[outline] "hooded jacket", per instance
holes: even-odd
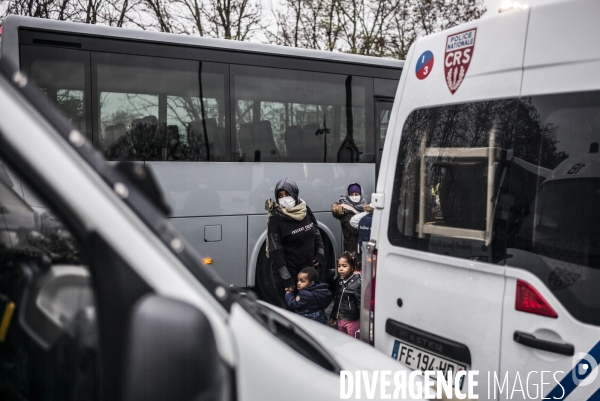
[[[333,204],[332,209],[332,213],[335,218],[340,220],[343,235],[344,247],[344,251],[357,252],[358,248],[358,229],[349,224],[352,217],[364,211],[364,206],[367,204],[361,192],[361,199],[357,202],[352,202],[347,194],[340,196],[338,202]],[[347,191],[353,185],[359,185],[356,183],[351,183],[348,187]]]
[[[330,316],[331,319],[336,320],[340,319],[345,320],[360,320],[361,290],[361,275],[358,273],[354,273],[346,282],[340,277],[336,285],[335,303]]]
[[[281,211],[278,205],[270,211],[268,226],[267,238],[269,251],[268,256],[273,262],[275,267],[288,285],[292,280],[290,271],[294,274],[304,267],[313,265],[314,259],[324,267],[325,262],[324,248],[318,224],[310,208],[306,205],[306,216],[300,220],[293,219]],[[299,191],[295,183],[287,178],[278,182],[275,188],[275,196],[277,200],[277,193],[283,189],[295,199],[297,205],[304,203],[298,196]]]
[[[333,296],[330,291],[327,283],[313,283],[304,289],[299,291],[295,296],[293,292],[286,293],[286,301],[292,310],[301,315],[321,310],[323,311],[331,303]]]

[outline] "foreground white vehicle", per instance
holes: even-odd
[[[327,400],[340,398],[340,370],[405,370],[403,366],[364,344],[323,325],[305,323],[296,317],[280,313],[230,289],[199,258],[165,219],[164,203],[149,172],[140,164],[109,165],[76,130],[65,121],[23,75],[0,61],[0,281],[0,394],[2,399],[92,400]]]
[[[410,367],[479,371],[478,395],[484,399],[595,399],[600,396],[597,363],[600,359],[600,168],[600,41],[600,2],[593,0],[555,2],[501,13],[417,40],[407,59],[391,117],[374,204],[376,208],[368,257],[377,261],[374,290],[374,342],[376,347]]]

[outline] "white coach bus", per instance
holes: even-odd
[[[273,196],[274,185],[279,179],[288,177],[298,183],[300,194],[315,213],[322,231],[330,269],[342,245],[340,224],[331,217],[331,205],[352,181],[360,182],[366,194],[373,192],[391,106],[403,65],[402,61],[336,53],[142,31],[14,16],[9,16],[4,20],[1,44],[1,57],[9,59],[37,83],[42,90],[109,160],[126,160],[146,163],[155,174],[171,207],[170,221],[202,255],[212,258],[212,266],[229,285],[253,287],[268,300],[272,283],[269,261],[264,257],[263,243],[266,237],[265,199]]]

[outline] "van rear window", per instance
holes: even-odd
[[[502,197],[501,188],[506,187],[507,180],[508,150],[512,148],[516,113],[518,106],[517,99],[498,100],[439,107],[414,111],[407,119],[403,130],[393,190],[393,210],[388,234],[391,242],[396,245],[444,255],[493,262],[498,262],[504,258],[504,235],[501,224],[493,225]]]
[[[573,316],[583,322],[600,325],[600,294],[596,289],[600,284],[600,92],[587,92],[489,101],[416,110],[407,119],[404,125],[396,169],[388,237],[394,245],[433,253],[526,269],[539,277]]]

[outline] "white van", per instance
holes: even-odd
[[[108,164],[84,137],[67,122],[24,74],[13,68],[4,59],[0,61],[0,261],[0,399],[5,400],[312,400],[338,399],[340,395],[340,371],[404,370],[403,366],[365,344],[328,327],[286,311],[276,310],[230,289],[167,222],[163,198],[145,166],[131,163]]]
[[[364,274],[368,299],[363,304],[367,310],[373,305],[374,324],[364,320],[363,337],[373,336],[375,347],[414,369],[479,370],[479,383],[476,389],[481,399],[586,399],[600,396],[596,365],[600,357],[600,1],[585,0],[551,3],[497,14],[418,40],[410,50],[394,104],[376,192],[373,196],[375,211],[367,258]],[[375,270],[374,284],[368,277],[369,267]]]

